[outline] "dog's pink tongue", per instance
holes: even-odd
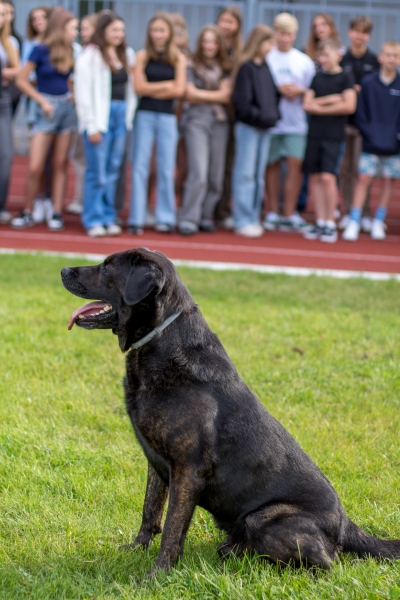
[[[95,301],[87,304],[75,310],[71,316],[68,326],[68,330],[71,330],[75,322],[79,315],[84,314],[89,315],[96,314],[108,304],[99,301]]]

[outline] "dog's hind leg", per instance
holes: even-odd
[[[251,547],[257,554],[265,556],[269,561],[285,565],[292,564],[296,566],[314,567],[318,566],[328,570],[337,556],[333,545],[311,516],[303,513],[288,516],[282,515],[270,520],[264,520],[262,512],[247,516],[246,521],[246,538]]]
[[[168,494],[168,488],[150,464],[148,462],[148,473],[147,484],[142,516],[142,521],[140,529],[134,541],[130,546],[133,548],[139,546],[147,547],[150,543],[154,535],[161,533],[162,529],[162,520],[164,507]]]

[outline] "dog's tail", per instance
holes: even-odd
[[[388,540],[380,539],[368,534],[355,524],[349,519],[344,540],[343,549],[344,551],[356,553],[359,557],[371,556],[375,558],[386,559],[395,559],[400,558],[400,540]]]

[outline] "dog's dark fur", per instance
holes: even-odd
[[[86,328],[111,328],[118,337],[121,350],[127,352],[125,386],[126,407],[138,439],[148,460],[148,479],[141,527],[133,545],[147,546],[154,535],[160,533],[164,506],[169,492],[169,504],[155,568],[168,569],[182,555],[185,537],[196,505],[203,507],[213,515],[218,526],[227,532],[227,538],[218,548],[220,555],[252,551],[284,564],[329,567],[342,550],[382,558],[400,558],[400,541],[381,540],[369,535],[348,519],[337,495],[330,483],[290,435],[266,410],[240,377],[216,335],[210,330],[199,309],[170,261],[162,254],[141,248],[111,255],[99,266],[62,269],[63,286],[77,296],[88,299],[94,298],[113,305],[109,315],[78,320],[77,324]],[[162,323],[171,315],[181,310],[181,315],[139,350],[130,349],[132,345]]]

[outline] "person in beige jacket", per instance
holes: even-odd
[[[114,204],[115,190],[123,157],[127,132],[132,129],[136,100],[133,85],[133,69],[135,61],[134,51],[126,46],[124,22],[113,11],[105,10],[100,13],[95,32],[89,45],[85,49],[77,60],[75,78],[75,93],[79,130],[83,135],[87,167],[85,176],[82,221],[89,237],[101,237],[105,235],[118,235],[122,230],[116,223],[116,213]]]

